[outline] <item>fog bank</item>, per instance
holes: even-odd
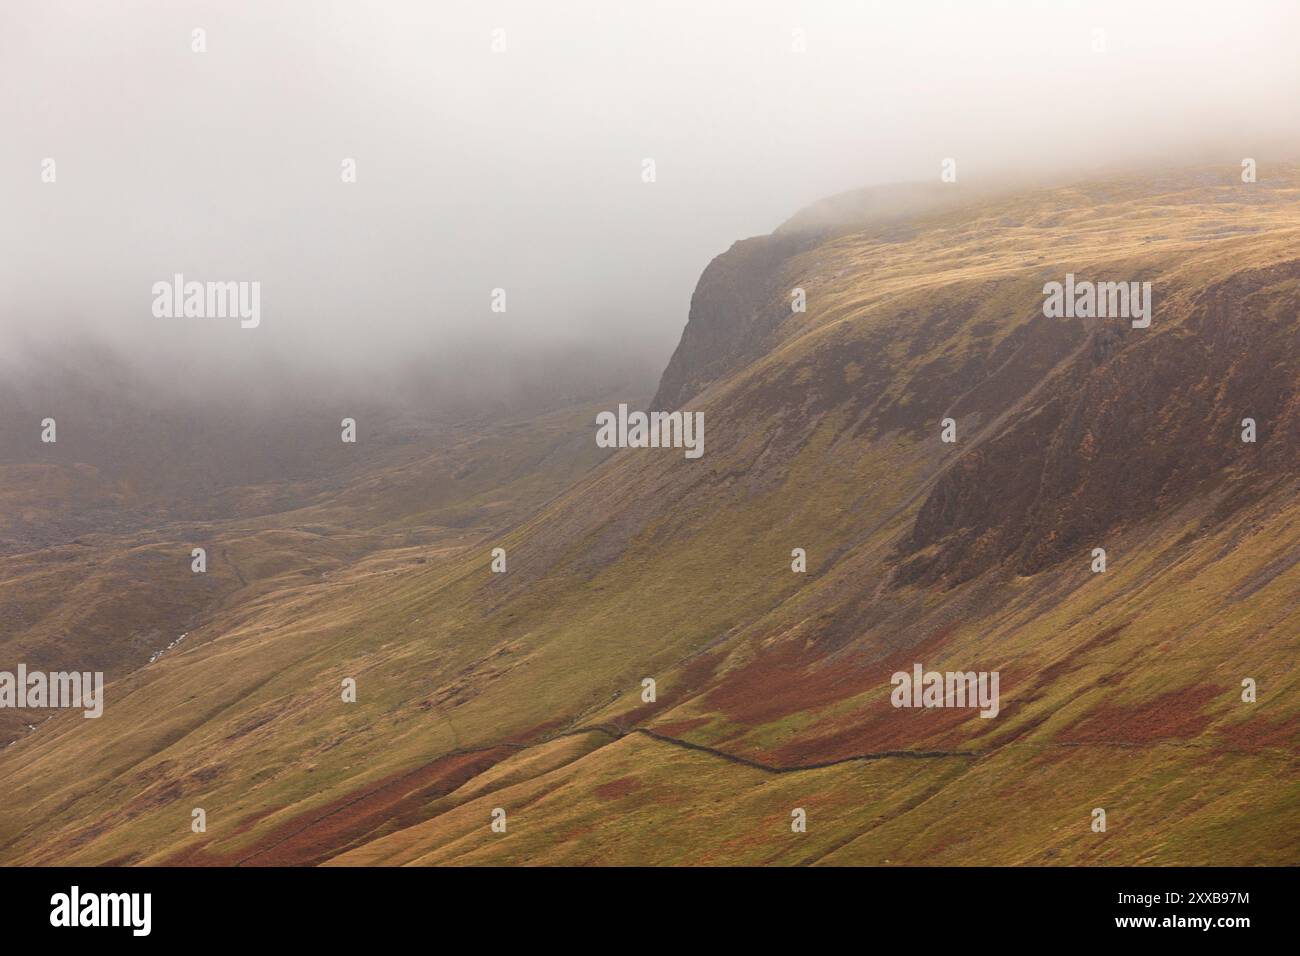
[[[111,4],[9,0],[0,7],[0,346],[10,362],[93,344],[126,356],[143,377],[202,391],[293,371],[384,383],[392,368],[479,369],[576,349],[620,363],[662,367],[685,324],[693,284],[708,260],[738,238],[770,231],[806,204],[833,193],[884,182],[938,180],[942,160],[954,158],[961,182],[1054,175],[1123,164],[1225,162],[1295,155],[1300,17],[1295,3],[787,2],[594,3],[220,2]],[[260,282],[260,324],[245,330],[236,318],[156,317],[151,286],[179,274],[190,280]],[[493,289],[505,289],[505,312],[493,311]]]

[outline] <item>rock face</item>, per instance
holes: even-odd
[[[1017,574],[1034,575],[1125,526],[1173,508],[1219,484],[1230,487],[1235,508],[1251,502],[1300,466],[1300,413],[1294,388],[1300,379],[1300,344],[1295,317],[1300,311],[1300,263],[1299,259],[1262,269],[1239,272],[1204,289],[1191,289],[1161,314],[1161,327],[1153,333],[1110,326],[1093,332],[1086,344],[1048,381],[1032,405],[1017,412],[998,433],[962,455],[940,478],[899,549],[906,559],[897,576],[897,583],[959,582],[1009,561]],[[1243,443],[1241,421],[1248,417],[1269,431],[1268,442]]]
[[[959,190],[928,185],[906,184],[857,190],[821,200],[800,211],[771,234],[740,240],[710,262],[703,272],[692,295],[687,324],[678,345],[665,369],[650,410],[675,410],[710,384],[767,352],[768,337],[791,313],[791,290],[786,273],[790,259],[836,236],[865,229],[897,239],[900,232],[907,233],[918,217],[968,202],[971,196]]]
[[[787,260],[810,242],[806,237],[770,235],[737,241],[728,251],[714,258],[703,272],[691,299],[688,321],[680,341],[664,371],[656,394],[651,404],[651,410],[670,410],[678,408],[712,382],[745,362],[745,358],[760,355],[765,338],[789,313],[788,301],[783,311],[777,299]]]

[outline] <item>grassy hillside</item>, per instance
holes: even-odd
[[[1295,863],[1300,861],[1300,675],[1300,506],[1295,492],[1300,441],[1300,170],[1286,169],[1248,186],[1226,171],[1109,181],[927,207],[908,218],[853,206],[772,252],[709,268],[684,338],[714,352],[677,365],[659,400],[705,412],[706,455],[694,462],[675,450],[624,450],[576,478],[587,444],[537,449],[535,424],[482,451],[478,484],[453,500],[419,493],[435,462],[412,463],[304,511],[303,521],[400,530],[495,512],[504,497],[531,505],[514,520],[466,523],[477,533],[370,548],[319,576],[276,579],[210,611],[200,640],[112,683],[103,719],[61,714],[0,753],[0,860],[7,863],[1009,863]],[[1156,314],[1149,330],[1118,320],[1044,319],[1042,286],[1069,273],[1098,280],[1152,282]],[[999,670],[1001,713],[891,708],[889,675],[919,662],[931,670]],[[708,279],[740,284],[757,260],[765,290],[740,336]],[[250,560],[297,554],[311,544],[270,529]],[[577,480],[553,498],[534,482],[537,471]],[[1240,419],[1256,418],[1260,440],[1240,442]],[[491,548],[507,550],[508,573],[490,572]],[[207,833],[190,832],[191,808],[207,810]],[[791,549],[807,549],[808,573],[791,572]],[[807,313],[789,312],[793,287],[807,291]],[[340,700],[340,681],[357,680],[357,703]],[[942,419],[955,419],[958,441],[940,442]],[[1257,681],[1258,702],[1241,701],[1242,679]],[[791,832],[793,809],[807,811],[807,833]],[[1090,570],[1095,547],[1107,549],[1107,571]],[[490,829],[493,808],[507,811],[506,833]],[[656,679],[657,701],[641,701],[644,677]],[[1106,833],[1089,828],[1096,807],[1107,811]]]
[[[587,441],[593,404],[534,410],[526,419],[496,413],[464,426],[426,428],[403,434],[378,428],[353,447],[332,439],[351,454],[337,473],[229,486],[195,504],[182,489],[168,494],[130,493],[131,503],[108,506],[95,515],[95,481],[83,486],[58,480],[69,470],[102,479],[102,470],[91,464],[13,466],[7,470],[4,493],[13,527],[20,521],[40,530],[35,541],[0,550],[0,659],[6,668],[103,670],[111,681],[144,666],[182,637],[189,646],[219,636],[223,611],[238,611],[271,594],[270,601],[356,572],[359,566],[390,571],[427,562],[429,554],[464,548],[492,529],[509,527],[542,505],[606,455]],[[0,709],[0,747],[49,717],[50,711],[19,711]],[[192,573],[191,552],[196,546],[207,550],[207,573]],[[65,454],[94,452],[73,442]]]

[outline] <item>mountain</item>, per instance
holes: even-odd
[[[244,607],[260,592],[280,593],[327,580],[372,555],[396,566],[419,561],[428,550],[464,547],[491,530],[521,520],[603,457],[588,440],[586,423],[611,394],[542,394],[528,387],[520,397],[481,404],[452,418],[356,398],[326,403],[319,394],[284,395],[257,415],[255,407],[237,403],[200,407],[148,388],[119,386],[126,373],[112,357],[100,354],[50,369],[40,383],[20,382],[0,390],[5,435],[0,530],[0,670],[14,671],[18,661],[37,671],[102,670],[110,681],[147,665],[181,641],[207,637],[205,624],[218,606]],[[24,735],[51,711],[0,709],[0,747]],[[39,441],[40,408],[57,414],[59,441],[44,445]],[[356,445],[340,442],[340,415],[356,416],[360,436]],[[192,549],[206,551],[206,572],[192,572]],[[110,375],[88,375],[92,360]]]
[[[770,236],[740,241],[704,269],[683,335],[649,407],[704,413],[706,453],[695,461],[668,447],[595,454],[593,412],[635,395],[567,411],[565,440],[541,452],[542,419],[519,419],[483,447],[474,508],[537,474],[548,478],[504,517],[457,538],[378,539],[332,559],[328,576],[287,574],[315,561],[290,507],[263,516],[265,539],[237,536],[284,571],[207,609],[199,638],[111,682],[102,719],[63,712],[0,752],[0,862],[166,864],[1274,864],[1300,861],[1299,709],[1300,517],[1296,488],[1300,450],[1300,168],[1288,165],[1246,185],[1234,170],[1175,171],[981,195],[913,186],[839,196],[799,213]],[[1044,287],[1069,275],[1081,281],[1151,283],[1152,319],[1045,317]],[[999,673],[999,709],[893,707],[892,674],[923,670]],[[323,504],[338,526],[360,511],[396,534],[415,519],[387,462]],[[417,489],[433,462],[406,465]],[[207,832],[191,832],[192,809],[206,810]],[[492,548],[505,549],[507,572],[491,571]],[[806,550],[807,572],[792,571],[792,550]],[[344,679],[356,680],[356,703],[340,699]]]

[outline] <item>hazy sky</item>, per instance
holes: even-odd
[[[1300,115],[1300,4],[1240,2],[770,2],[349,2],[238,0],[181,3],[3,0],[0,24],[0,347],[102,338],[157,370],[182,366],[199,378],[266,355],[367,375],[398,357],[606,342],[665,361],[685,323],[692,286],[707,261],[737,238],[769,231],[806,203],[834,192],[890,181],[937,179],[942,158],[956,157],[961,181],[1117,161],[1267,159],[1294,144]],[[151,285],[179,271],[189,279],[261,281],[261,327],[245,331],[236,320],[154,318]],[[507,289],[507,313],[489,310],[492,288]],[[345,157],[357,161],[357,183],[340,182]],[[56,160],[57,182],[41,183],[42,160]],[[191,51],[193,29],[206,30],[206,53]],[[657,182],[642,182],[643,159],[655,160]],[[492,52],[495,29],[505,30],[505,53]],[[1104,30],[1105,52],[1094,52],[1095,30]]]

